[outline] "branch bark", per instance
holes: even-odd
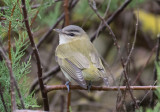
[[[90,90],[97,91],[116,91],[123,90],[121,91],[128,90],[128,87],[126,86],[112,86],[108,87],[104,86],[92,86]],[[67,89],[66,85],[52,85],[48,86],[45,86],[45,91],[48,92],[55,90],[67,90]],[[130,89],[133,90],[155,90],[159,88],[160,88],[160,86],[130,86]],[[86,89],[85,89],[78,85],[70,85],[70,90],[88,90]]]
[[[16,112],[16,101],[15,92],[15,88],[14,85],[15,87],[14,80],[14,74],[13,73],[11,61],[9,60],[4,49],[3,50],[3,46],[0,40],[0,47],[1,45],[0,51],[6,62],[7,67],[8,67],[10,78],[10,83],[11,97],[11,108],[12,112]]]
[[[37,62],[38,76],[39,83],[40,87],[43,100],[44,108],[45,111],[49,111],[49,107],[47,93],[44,91],[45,87],[44,89],[44,84],[42,78],[42,69],[39,53],[37,47],[35,44],[31,30],[29,24],[28,20],[28,16],[26,7],[25,0],[22,0],[22,7],[24,19],[25,24],[27,31],[30,41],[34,54]]]

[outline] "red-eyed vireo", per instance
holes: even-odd
[[[94,81],[92,82],[98,81],[103,79],[104,83],[108,86],[108,84],[107,75],[97,51],[93,45],[90,41],[88,36],[84,30],[81,27],[73,25],[68,25],[70,26],[67,26],[62,29],[54,29],[55,31],[59,33],[59,44],[57,47],[55,52],[56,58],[57,61],[60,66],[61,70],[69,81],[73,83],[77,83],[82,87],[86,89],[87,89],[88,83]]]

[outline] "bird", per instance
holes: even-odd
[[[68,80],[66,83],[69,92],[69,82],[73,83],[78,84],[83,88],[85,89],[89,88],[90,90],[92,82],[103,81],[107,87],[108,85],[109,87],[108,77],[105,69],[103,65],[99,55],[96,49],[90,40],[88,35],[87,34],[81,27],[74,25],[71,25],[67,26],[62,29],[54,29],[59,35],[59,44],[56,48],[55,53],[56,62],[57,61],[64,75]]]

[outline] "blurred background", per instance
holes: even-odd
[[[125,9],[109,24],[117,39],[118,44],[120,47],[119,51],[118,51],[110,31],[106,28],[101,31],[93,42],[95,46],[102,58],[104,66],[105,66],[107,73],[113,77],[115,81],[110,86],[126,85],[125,79],[123,75],[123,68],[121,62],[121,58],[125,62],[132,48],[132,55],[129,62],[127,66],[127,72],[129,79],[130,85],[137,85],[141,86],[150,85],[155,85],[155,66],[158,41],[158,35],[160,32],[160,0],[132,0]],[[63,28],[65,25],[65,19],[60,17],[63,16],[64,10],[64,0],[30,0],[31,11],[28,15],[31,19],[35,19],[33,23],[30,23],[32,29],[35,42],[40,45],[38,47],[43,68],[44,75],[51,74],[43,81],[48,85],[56,85],[65,84],[66,80],[62,73],[59,69],[55,60],[55,50],[59,42],[59,38],[57,34],[51,29],[56,24],[56,28]],[[71,92],[71,106],[72,112],[115,112],[117,108],[120,112],[130,112],[139,111],[134,109],[134,103],[130,96],[129,92],[111,91],[90,91],[92,92],[76,90]],[[98,29],[101,21],[94,12],[89,5],[87,0],[78,0],[76,4],[75,1],[77,0],[68,0],[69,10],[69,24],[77,25],[83,28],[87,33],[89,37],[93,37]],[[59,90],[57,91],[53,91],[48,93],[50,108],[51,112],[66,112],[67,100],[67,91],[63,90]],[[97,9],[101,16],[103,17],[105,13],[107,8],[108,8],[105,19],[106,20],[127,1],[125,0],[95,0],[96,2]],[[158,101],[152,101],[154,100],[152,91],[147,91],[141,90],[132,92],[141,108],[140,110],[145,112],[147,108],[151,108],[155,106]],[[35,96],[37,99],[39,106],[42,102],[41,96],[38,85],[34,84],[37,79],[37,71],[36,62],[34,56],[31,59],[31,73],[28,74],[30,87],[30,93],[35,89]],[[30,46],[26,49],[25,56],[23,56],[23,61],[27,61],[32,49]],[[12,30],[12,35],[16,37],[18,32]],[[137,35],[135,35],[136,29],[136,23],[137,19],[138,21]],[[136,38],[134,49],[132,47],[135,36]],[[46,35],[49,30],[51,32],[46,36]],[[46,39],[42,40],[43,36]],[[0,3],[4,3],[1,0]],[[53,73],[52,71],[56,69]],[[75,3],[73,7],[72,5]]]

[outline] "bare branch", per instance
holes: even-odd
[[[1,101],[4,107],[5,112],[8,112],[7,107],[4,100],[3,93],[1,87],[1,83],[0,86],[0,93]]]
[[[134,49],[135,44],[137,36],[138,25],[139,15],[138,13],[137,15],[137,19],[136,23],[135,32],[133,43],[131,49],[127,58],[126,62],[124,64],[122,57],[121,59],[121,63],[123,67],[123,71],[127,86],[129,90],[129,92],[133,101],[134,101],[136,107],[138,110],[139,107],[136,101],[136,99],[135,99],[131,90],[128,76],[126,70],[128,63],[130,60],[132,53]]]
[[[123,67],[123,71],[126,82],[126,84],[132,99],[134,102],[137,109],[139,108],[138,103],[137,105],[136,99],[135,99],[131,90],[131,86],[130,85],[128,76],[126,70],[126,66],[124,64],[123,60],[121,58],[121,62]]]
[[[126,86],[118,86],[120,87],[114,86],[107,87],[105,86],[92,86],[90,90],[99,91],[116,91],[120,90],[125,91],[123,90],[128,90],[128,87]],[[67,89],[66,85],[52,85],[48,86],[45,86],[45,91],[48,92],[55,90],[67,90]],[[155,90],[159,88],[160,88],[160,86],[130,86],[130,89],[133,90]],[[88,90],[86,89],[85,89],[78,85],[70,85],[70,90]]]
[[[48,78],[49,77],[53,76],[58,72],[60,71],[60,68],[57,64],[57,66],[53,67],[51,70],[46,73],[43,74],[45,75],[41,78],[44,80]],[[32,93],[35,88],[38,84],[38,79],[35,79],[32,84],[30,90],[29,94],[30,93]]]
[[[136,85],[135,84],[140,77],[144,69],[148,64],[151,58],[155,52],[155,51],[158,46],[156,45],[152,50],[149,57],[146,62],[137,75],[135,79],[132,84],[132,85]]]
[[[8,32],[8,41],[9,51],[8,49],[9,58],[12,64],[11,50],[11,25],[12,23],[10,19],[9,23]],[[17,4],[19,1],[20,0],[17,0],[17,3],[15,3],[12,9],[11,14],[11,19],[12,17]]]
[[[69,1],[68,0],[64,0],[64,7],[65,19],[65,26],[69,25],[69,13],[68,6],[69,2],[68,4]]]
[[[118,51],[119,53],[120,46],[119,46],[115,35],[112,30],[108,24],[104,19],[103,17],[101,17],[101,16],[98,12],[96,6],[96,2],[93,0],[91,3],[91,0],[88,0],[90,6],[95,13],[99,18],[100,19],[102,19],[101,20],[105,25],[108,29],[110,33],[111,34],[114,41],[115,46],[116,45]],[[93,3],[92,4],[92,2],[93,2]],[[92,40],[91,39],[91,41],[92,41]]]
[[[49,112],[47,111],[35,110],[16,110],[16,112]]]
[[[67,96],[67,112],[70,112],[71,98],[71,92],[70,90]]]
[[[49,36],[52,32],[54,28],[56,28],[59,23],[63,20],[65,16],[64,17],[64,13],[63,12],[59,18],[58,18],[56,23],[48,30],[48,32],[43,35],[40,39],[37,45],[36,45],[38,49],[40,47],[43,42],[48,38],[46,37],[50,37]],[[78,2],[80,0],[75,0],[69,8],[69,10],[70,10],[75,7],[75,6]],[[32,50],[26,58],[25,61],[27,61],[32,54],[33,52]]]
[[[11,61],[9,60],[4,49],[3,50],[3,46],[0,40],[0,47],[1,45],[0,51],[6,62],[7,67],[8,67],[10,78],[10,83],[11,97],[11,108],[12,112],[15,112],[16,110],[16,104],[15,91],[14,84],[15,86],[14,81],[14,74],[13,73]]]
[[[24,20],[27,31],[30,41],[34,54],[36,58],[37,64],[38,74],[38,78],[40,87],[43,100],[44,108],[45,111],[49,111],[49,107],[47,93],[43,90],[45,89],[44,86],[42,78],[42,69],[39,53],[37,47],[35,44],[34,39],[33,41],[33,36],[29,25],[27,12],[26,7],[25,0],[22,0],[22,5]]]
[[[122,4],[123,5],[119,7],[107,20],[106,23],[109,24],[123,11],[128,5],[132,0],[127,0]],[[97,33],[98,33],[106,28],[106,26],[104,25],[100,27],[98,32],[98,29],[92,37],[91,36],[91,41],[94,41],[96,37]]]

